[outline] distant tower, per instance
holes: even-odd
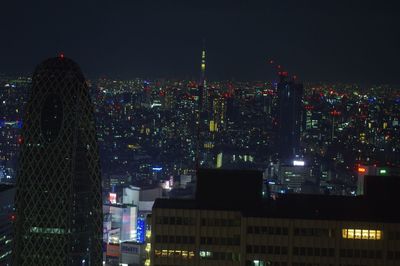
[[[285,163],[291,163],[296,155],[300,155],[300,147],[301,121],[302,107],[303,85],[297,83],[293,80],[287,81],[287,72],[280,72],[280,81],[277,86],[278,100],[278,151],[281,162]]]
[[[60,57],[48,59],[38,66],[33,75],[29,98],[25,111],[19,167],[17,178],[15,237],[13,256],[13,265],[102,265],[102,212],[100,167],[93,110],[84,76],[76,63],[62,55]]]
[[[196,165],[196,169],[200,168],[201,161],[203,157],[202,155],[204,146],[204,138],[205,140],[204,132],[206,132],[207,127],[209,118],[208,101],[208,97],[206,79],[205,75],[206,67],[206,57],[205,42],[203,39],[203,46],[201,54],[200,77],[198,85],[197,90],[198,99],[195,112],[196,116],[195,123],[197,139],[196,144],[196,159],[195,157]]]
[[[203,42],[203,47],[201,55],[201,75],[199,85],[198,87],[200,96],[199,98],[200,100],[201,111],[206,111],[208,106],[208,97],[206,79],[206,57],[205,42]]]

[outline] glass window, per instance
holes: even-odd
[[[382,239],[382,231],[380,230],[357,229],[342,229],[342,238],[347,239],[354,239],[373,240],[378,240]]]

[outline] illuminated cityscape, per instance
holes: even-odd
[[[1,6],[0,27],[4,41],[0,43],[0,221],[0,265],[143,266],[227,265],[234,266],[400,266],[400,217],[396,209],[400,179],[400,116],[399,29],[398,2],[369,0],[361,1],[217,1],[58,1],[43,0],[35,3],[4,2]]]
[[[201,168],[252,169],[263,171],[264,183],[268,185],[272,194],[297,193],[355,196],[362,193],[362,179],[369,174],[384,176],[398,174],[400,162],[399,150],[400,146],[400,97],[396,88],[384,85],[380,86],[363,87],[352,84],[304,84],[304,94],[298,116],[300,120],[299,130],[300,134],[298,153],[285,161],[280,159],[278,122],[279,82],[255,82],[207,81],[207,111],[201,112],[201,126],[197,126],[198,118],[198,85],[196,81],[180,80],[120,80],[100,79],[89,81],[92,100],[94,104],[102,171],[105,220],[111,219],[106,236],[110,244],[139,239],[144,244],[145,224],[146,215],[151,212],[151,205],[157,197],[193,198],[196,176],[196,155],[198,151]],[[20,131],[22,124],[21,106],[26,102],[26,91],[32,81],[27,77],[10,77],[2,76],[1,85],[3,92],[1,100],[5,114],[1,120],[2,151],[1,182],[14,183],[18,150],[21,144]],[[122,229],[118,221],[112,222],[118,209],[133,219],[131,229]],[[112,243],[115,228],[129,231],[124,237],[121,232]],[[130,202],[124,196],[130,193],[136,193],[136,199]],[[152,191],[153,196],[139,196],[147,191]],[[117,203],[132,203],[133,208],[128,205],[112,206]],[[120,250],[114,254],[110,251],[110,257],[121,255]],[[110,195],[115,195],[115,199],[110,202]]]
[[[210,110],[202,122],[208,127],[202,127],[201,138],[197,138],[196,115],[196,93],[198,85],[195,81],[145,80],[138,79],[125,81],[101,79],[90,82],[97,124],[103,177],[105,183],[113,182],[113,176],[119,176],[120,182],[130,182],[134,185],[149,185],[158,180],[179,180],[180,176],[193,175],[196,164],[196,147],[198,140],[202,141],[200,151],[202,167],[242,168],[262,170],[274,185],[285,191],[298,189],[286,184],[279,170],[276,145],[278,132],[277,119],[277,84],[273,82],[208,82]],[[293,156],[292,161],[300,160],[304,162],[312,182],[318,193],[349,195],[356,190],[358,164],[387,169],[383,174],[388,174],[400,165],[400,132],[399,128],[400,98],[396,87],[384,86],[364,87],[348,84],[305,84],[304,95],[301,105],[300,145],[299,158]],[[3,181],[14,180],[22,119],[21,108],[26,100],[26,90],[30,83],[30,77],[3,77],[1,81],[2,93],[1,99],[3,115],[1,122],[2,168],[1,177]]]

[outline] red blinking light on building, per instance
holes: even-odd
[[[19,145],[22,145],[24,142],[23,137],[21,136],[19,136],[17,141]]]
[[[61,58],[59,59],[64,59],[64,57],[65,57],[63,52],[61,52],[59,56]]]

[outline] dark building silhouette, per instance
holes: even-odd
[[[93,110],[84,76],[76,63],[63,56],[46,60],[37,67],[33,75],[29,98],[25,111],[19,167],[17,175],[15,241],[13,253],[13,265],[102,265],[102,221],[101,178]]]
[[[299,155],[300,149],[301,118],[302,112],[302,107],[303,85],[295,83],[292,79],[291,81],[286,80],[285,71],[280,77],[281,79],[277,86],[278,100],[278,111],[277,115],[278,121],[278,142],[277,140],[279,157],[281,161],[286,164],[292,162],[296,155]]]
[[[285,265],[289,266],[312,265],[336,266],[347,265],[399,265],[400,257],[400,213],[395,211],[398,198],[397,188],[400,184],[400,178],[396,176],[366,176],[364,187],[365,195],[352,197],[297,194],[283,194],[273,198],[269,197],[261,198],[262,184],[262,173],[251,171],[201,170],[198,173],[196,197],[192,199],[156,199],[150,218],[151,231],[148,235],[148,265],[170,265],[172,260],[174,265],[221,265],[254,266]]]

